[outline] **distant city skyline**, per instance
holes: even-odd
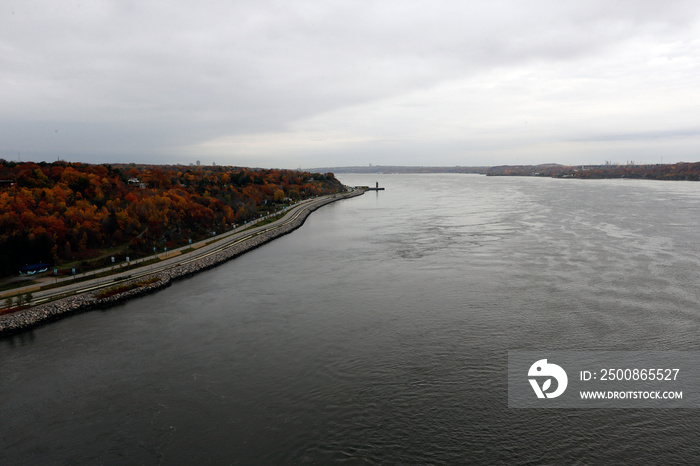
[[[69,161],[99,163],[210,164],[282,168],[381,165],[434,166],[481,166],[552,163],[571,164],[692,162],[700,160],[700,86],[696,77],[700,75],[699,3],[691,1],[601,1],[571,2],[506,0],[486,2],[435,1],[305,2],[238,1],[229,3],[146,0],[128,5],[112,0],[69,5],[39,0],[8,6],[0,17],[0,83],[0,159],[30,161]]]

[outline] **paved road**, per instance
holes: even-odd
[[[58,282],[64,285],[48,290],[39,290],[40,285],[36,284],[31,286],[9,290],[0,294],[0,300],[8,296],[15,296],[19,294],[32,293],[32,304],[40,304],[64,296],[81,293],[117,284],[121,281],[132,280],[141,276],[145,276],[187,263],[198,260],[232,246],[246,241],[262,233],[274,230],[294,221],[305,210],[321,204],[334,197],[343,198],[357,193],[353,190],[346,194],[329,195],[303,201],[284,210],[281,218],[267,224],[252,228],[250,226],[268,218],[265,217],[217,236],[170,251],[131,262],[133,264],[150,260],[157,256],[161,260],[157,263],[121,271],[118,266],[101,269],[76,275],[75,277],[49,278],[48,283]],[[114,274],[104,277],[80,281],[76,280],[114,270]],[[182,252],[191,248],[195,249],[187,253]]]

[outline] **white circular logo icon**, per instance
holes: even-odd
[[[534,363],[530,368],[528,372],[529,381],[538,398],[555,398],[561,395],[566,389],[568,382],[568,378],[566,373],[559,365],[548,363],[546,359],[541,359]],[[556,389],[549,391],[552,387],[552,379],[556,380]],[[539,381],[541,379],[541,386]]]

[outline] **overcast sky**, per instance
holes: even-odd
[[[700,160],[700,2],[665,0],[392,1],[142,0],[5,0],[0,7],[0,159],[50,161],[181,163],[195,162],[282,168],[360,165],[481,165],[555,163],[571,164],[637,161],[652,163]]]

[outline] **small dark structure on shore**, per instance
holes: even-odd
[[[376,186],[373,188],[368,188],[368,190],[375,191],[385,190],[385,188],[383,187],[379,187],[379,183],[377,182],[376,181]]]

